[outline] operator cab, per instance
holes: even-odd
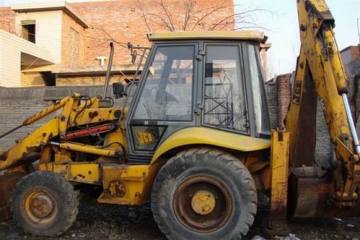
[[[263,33],[254,31],[242,31],[240,32],[178,32],[149,34],[148,38],[153,44],[141,76],[139,85],[131,105],[127,122],[129,145],[129,162],[148,163],[157,146],[172,134],[181,129],[189,127],[204,127],[213,128],[223,131],[227,131],[258,138],[270,138],[270,126],[264,88],[264,79],[262,73],[259,55],[260,45],[266,39]]]

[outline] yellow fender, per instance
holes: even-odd
[[[214,146],[227,149],[235,150],[243,152],[250,152],[262,150],[270,148],[271,144],[271,140],[256,138],[242,135],[235,133],[204,127],[190,127],[178,131],[169,136],[157,149],[154,154],[152,158],[152,164],[158,160],[160,156],[169,151],[176,148],[185,146],[196,145],[205,145]]]

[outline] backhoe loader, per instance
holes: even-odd
[[[140,206],[150,202],[154,218],[160,229],[169,239],[187,240],[203,240],[240,239],[247,234],[254,221],[260,197],[266,200],[269,212],[268,228],[275,233],[283,232],[288,218],[301,217],[359,216],[359,212],[360,148],[347,97],[347,78],[333,32],[335,22],[324,0],[297,0],[301,41],[301,50],[297,65],[290,105],[281,108],[289,110],[276,129],[271,130],[259,57],[259,49],[266,39],[263,33],[255,31],[223,32],[177,32],[148,34],[152,45],[138,81],[113,84],[114,96],[124,98],[126,104],[117,106],[107,92],[111,68],[108,72],[103,96],[91,97],[76,94],[66,97],[25,120],[21,126],[26,126],[51,115],[55,116],[0,155],[2,212],[7,213],[9,208],[16,223],[27,233],[44,236],[55,236],[64,233],[76,220],[79,202],[75,186],[82,184],[101,186],[102,192],[97,201],[102,204]],[[314,144],[317,96],[321,103],[337,160],[328,167],[321,166],[314,161]],[[130,88],[135,86],[136,90],[130,102]]]

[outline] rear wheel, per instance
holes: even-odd
[[[247,233],[254,220],[257,207],[257,195],[254,181],[249,172],[240,160],[229,154],[219,151],[206,148],[198,148],[185,151],[178,154],[171,159],[161,168],[153,186],[152,199],[152,208],[154,216],[160,228],[166,235],[170,239],[184,240],[189,239],[204,240],[239,239]]]
[[[74,190],[72,185],[61,176],[50,172],[34,172],[21,179],[16,186],[12,199],[12,203],[14,218],[15,222],[26,232],[36,235],[45,236],[55,236],[61,234],[71,227],[76,218],[78,211],[78,194]]]

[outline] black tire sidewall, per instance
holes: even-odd
[[[186,155],[179,158],[175,157],[168,162],[160,171],[159,178],[156,179],[155,185],[160,188],[158,191],[160,196],[157,200],[158,208],[160,217],[161,225],[165,227],[165,232],[171,232],[171,239],[213,240],[241,238],[242,232],[247,231],[241,228],[247,221],[249,213],[247,205],[251,202],[256,200],[253,196],[246,194],[254,188],[253,182],[244,181],[244,173],[247,179],[252,176],[250,174],[238,159],[236,159],[226,154],[225,159],[223,155],[213,158],[216,154],[208,153],[204,155],[200,154],[196,154],[192,156]],[[226,224],[221,228],[213,232],[207,233],[196,233],[181,223],[176,216],[173,207],[173,197],[178,186],[188,177],[198,175],[214,177],[221,180],[228,188],[232,197],[233,205],[233,210],[231,215]],[[234,164],[243,170],[243,174],[236,174],[233,170]],[[227,164],[227,160],[231,160],[231,165]]]

